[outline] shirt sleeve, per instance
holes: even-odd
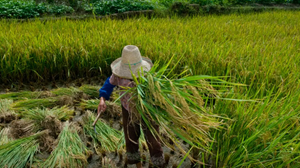
[[[99,91],[99,98],[103,97],[107,100],[109,100],[111,94],[113,90],[116,85],[114,85],[110,83],[110,78],[112,77],[108,77],[105,82],[101,89]]]

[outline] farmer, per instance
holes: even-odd
[[[137,76],[142,66],[144,71],[149,71],[153,65],[150,59],[141,56],[140,52],[137,46],[131,45],[126,45],[123,49],[121,58],[116,59],[111,65],[112,75],[108,77],[101,89],[99,90],[100,94],[100,102],[98,108],[98,114],[106,109],[106,105],[105,101],[109,99],[114,87],[116,86],[127,87],[134,87],[135,85],[132,79],[131,71]],[[123,121],[123,126],[125,137],[126,144],[126,148],[127,164],[136,164],[137,168],[142,168],[140,153],[139,152],[139,141],[138,141],[140,134],[140,123],[133,120],[132,114],[135,109],[134,104],[128,99],[132,98],[130,94],[126,94],[121,98]],[[152,163],[156,167],[163,167],[164,161],[163,151],[158,137],[155,137],[150,131],[142,120],[142,129],[144,133],[148,148],[149,148]],[[157,132],[159,131],[159,127],[154,122],[153,125]],[[125,92],[121,93],[121,95]]]

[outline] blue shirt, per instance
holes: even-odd
[[[99,91],[99,98],[103,97],[107,100],[109,100],[110,97],[113,90],[115,86],[116,85],[112,85],[110,82],[110,77],[108,77],[105,82],[101,89]]]

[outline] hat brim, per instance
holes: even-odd
[[[144,57],[142,57],[142,60],[140,64],[136,65],[131,65],[131,66],[127,64],[123,64],[121,60],[121,58],[119,58],[112,62],[111,66],[112,72],[115,75],[119,77],[129,79],[133,79],[132,76],[131,72],[137,76],[138,76],[138,74],[141,69],[142,66],[144,71],[148,72],[151,68],[153,65],[152,61],[148,58]]]

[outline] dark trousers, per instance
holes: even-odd
[[[131,119],[129,112],[122,106],[123,120],[123,126],[125,137],[126,145],[127,163],[130,164],[135,164],[141,161],[141,159],[139,151],[139,139],[141,132],[140,127],[140,123],[132,122]],[[164,161],[163,151],[161,145],[159,138],[154,136],[150,131],[142,119],[141,123],[143,132],[144,132],[146,142],[150,153],[151,159],[152,162],[155,167],[163,167]],[[151,123],[157,132],[159,132],[159,127],[156,123]]]

